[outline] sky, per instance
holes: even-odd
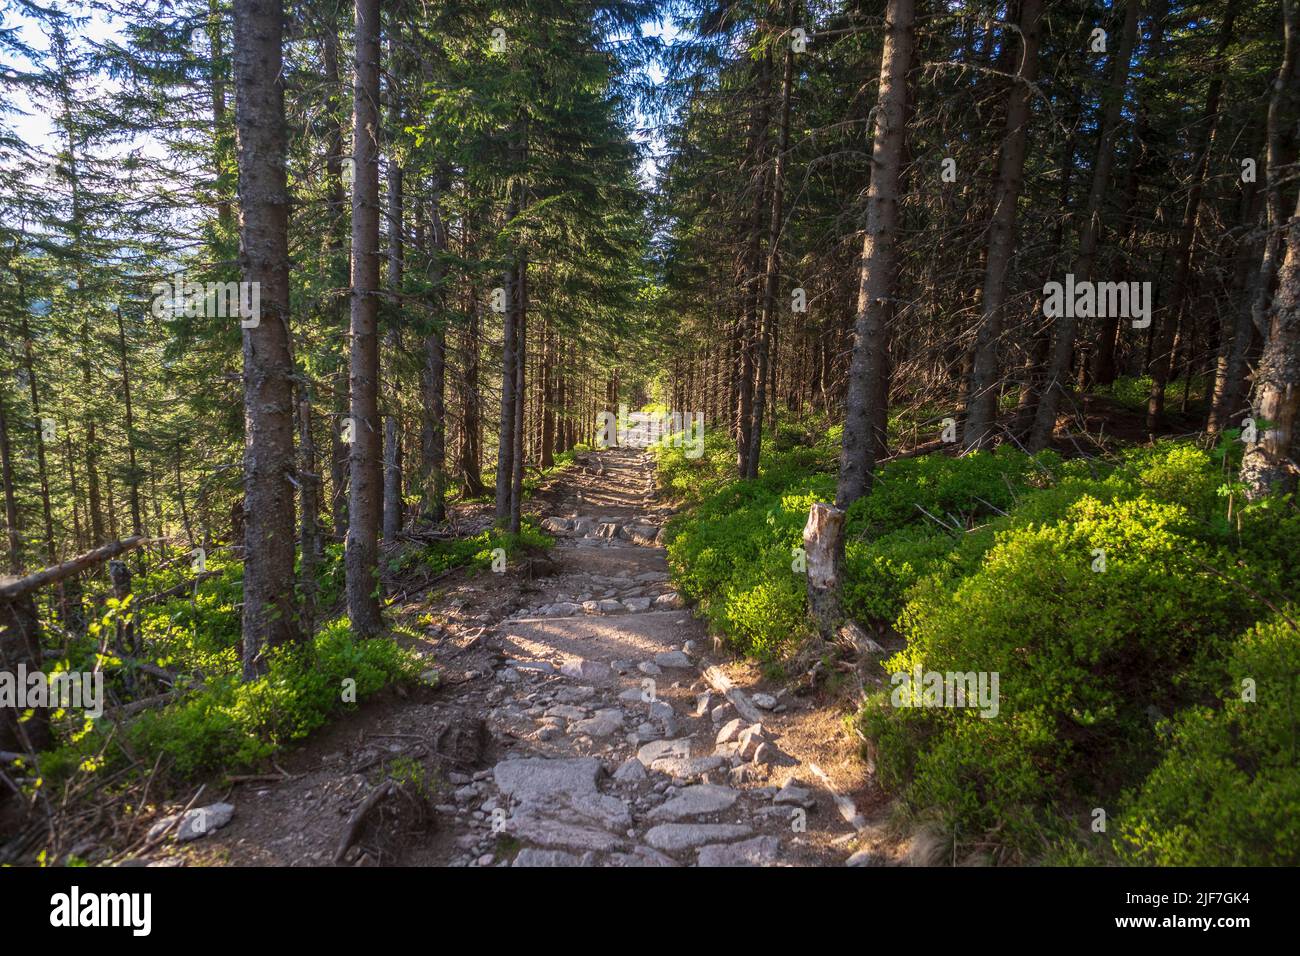
[[[47,111],[38,107],[25,93],[19,93],[14,104],[20,112],[11,114],[7,120],[17,134],[29,143],[49,153],[55,142],[53,125]],[[119,22],[104,10],[91,10],[80,32],[81,37],[97,43],[113,40],[124,42]],[[0,1],[0,24],[7,26],[17,25],[20,38],[34,49],[47,50],[48,43],[37,23]],[[647,186],[655,179],[658,169],[657,160],[663,153],[664,141],[656,129],[636,138],[650,147],[640,172]],[[642,31],[645,35],[658,37],[671,44],[680,34],[669,18],[656,23],[643,25]],[[0,56],[0,68],[30,69],[30,63],[16,61],[10,54]],[[660,63],[651,63],[648,71],[652,82],[657,85],[663,81],[664,73]],[[639,112],[635,119],[638,128],[646,129],[649,121]],[[97,82],[104,84],[111,81],[100,77]]]

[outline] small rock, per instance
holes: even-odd
[[[631,757],[624,762],[612,776],[615,781],[622,784],[635,784],[645,781],[648,775],[645,767],[637,757]]]
[[[654,656],[654,663],[661,668],[676,669],[689,669],[694,667],[689,658],[681,651],[660,652]]]
[[[611,676],[609,666],[604,663],[580,658],[576,658],[565,662],[560,669],[562,675],[579,680],[605,680]]]
[[[716,813],[730,809],[737,801],[739,794],[730,788],[710,785],[698,785],[684,788],[675,796],[650,812],[649,818],[653,820],[679,820],[685,817]]]
[[[646,841],[656,849],[668,852],[675,852],[715,842],[733,840],[751,835],[753,830],[746,825],[728,824],[675,823],[664,823],[651,828],[646,834]]]
[[[698,853],[698,865],[702,867],[753,867],[770,865],[776,862],[780,848],[779,840],[773,836],[765,835],[756,837],[737,843],[702,846]]]
[[[776,707],[778,702],[774,696],[764,693],[757,693],[750,696],[755,706],[765,710],[772,710]]]
[[[227,803],[215,803],[207,806],[190,809],[180,816],[180,823],[172,830],[172,837],[178,841],[185,842],[195,840],[227,825],[233,817],[235,807]],[[174,814],[166,817],[154,824],[148,832],[148,839],[154,839],[176,820],[178,815]]]
[[[613,708],[597,711],[592,717],[577,721],[570,725],[570,732],[576,734],[584,734],[594,737],[605,737],[622,729],[624,715],[620,709]]]
[[[737,740],[745,726],[744,721],[739,718],[735,718],[724,724],[719,731],[714,742],[719,745],[730,743]]]
[[[805,788],[799,787],[792,781],[786,784],[773,798],[774,803],[780,805],[794,805],[807,809],[811,809],[816,806],[816,800],[812,792]]]

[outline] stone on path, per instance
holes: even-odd
[[[177,841],[184,842],[195,840],[227,825],[233,817],[235,808],[231,804],[219,802],[204,807],[192,808],[182,815],[174,814],[166,816],[153,825],[148,832],[148,838],[153,839],[159,835],[179,817],[181,822],[173,829],[171,836]]]
[[[701,847],[698,854],[698,865],[702,867],[753,867],[770,865],[776,862],[779,854],[780,844],[776,836],[762,835],[734,844],[720,844]]]
[[[519,851],[512,863],[512,867],[579,867],[591,865],[589,856],[580,857],[572,853],[559,850],[550,850],[534,848],[524,848]]]
[[[651,828],[646,834],[646,840],[652,847],[667,852],[675,852],[701,846],[709,843],[733,840],[752,835],[752,829],[745,825],[729,824],[675,823],[664,823]]]
[[[806,788],[798,786],[791,780],[774,796],[773,803],[779,805],[792,805],[801,807],[805,809],[812,809],[816,804],[816,800],[812,792]]]
[[[631,757],[622,764],[612,776],[616,782],[624,784],[635,784],[645,781],[648,775],[645,767],[637,757]]]
[[[597,711],[592,717],[573,722],[568,729],[571,734],[584,734],[594,737],[601,737],[608,736],[622,729],[624,715],[621,709],[614,708]]]
[[[610,667],[606,663],[580,658],[574,658],[564,663],[560,669],[562,675],[578,680],[607,680],[611,675]]]
[[[654,655],[654,662],[659,668],[678,669],[692,669],[694,665],[686,654],[678,650],[658,653]]]
[[[522,797],[529,794],[557,792],[576,793],[594,793],[601,770],[601,763],[594,756],[563,759],[530,758],[502,761],[493,768],[494,781],[499,790],[507,796]]]
[[[687,817],[721,812],[731,808],[737,801],[739,794],[730,788],[707,784],[687,787],[663,804],[653,809],[649,815],[649,819],[675,821]]]

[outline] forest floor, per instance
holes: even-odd
[[[886,865],[903,861],[907,850],[887,824],[888,801],[875,785],[845,719],[854,701],[824,689],[787,689],[752,663],[726,656],[671,588],[659,531],[674,509],[656,500],[652,458],[638,451],[614,449],[589,455],[551,479],[530,501],[530,510],[558,540],[551,551],[503,572],[463,571],[407,596],[393,610],[430,636],[416,646],[438,672],[438,685],[384,694],[329,725],[277,761],[286,778],[229,784],[219,799],[235,807],[229,824],[193,842],[163,844],[145,863],[152,865],[331,865],[574,866],[771,865]],[[389,779],[404,784],[379,797]],[[222,791],[209,785],[203,804]]]

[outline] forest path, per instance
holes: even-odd
[[[332,725],[283,761],[293,778],[246,794],[231,825],[194,845],[195,862],[318,865],[331,862],[348,818],[385,776],[410,776],[411,760],[431,770],[433,817],[390,797],[366,821],[343,863],[473,866],[843,865],[854,852],[853,865],[888,865],[898,856],[881,823],[883,802],[843,725],[842,705],[803,698],[772,685],[751,662],[708,659],[706,630],[671,589],[661,530],[673,510],[655,501],[652,458],[632,450],[614,449],[586,456],[540,491],[529,504],[557,540],[547,558],[528,561],[526,574],[477,573],[448,591],[419,596],[406,610],[436,611],[444,634],[433,650],[442,681],[400,699],[371,704]],[[718,691],[719,674],[736,687],[726,696]]]

